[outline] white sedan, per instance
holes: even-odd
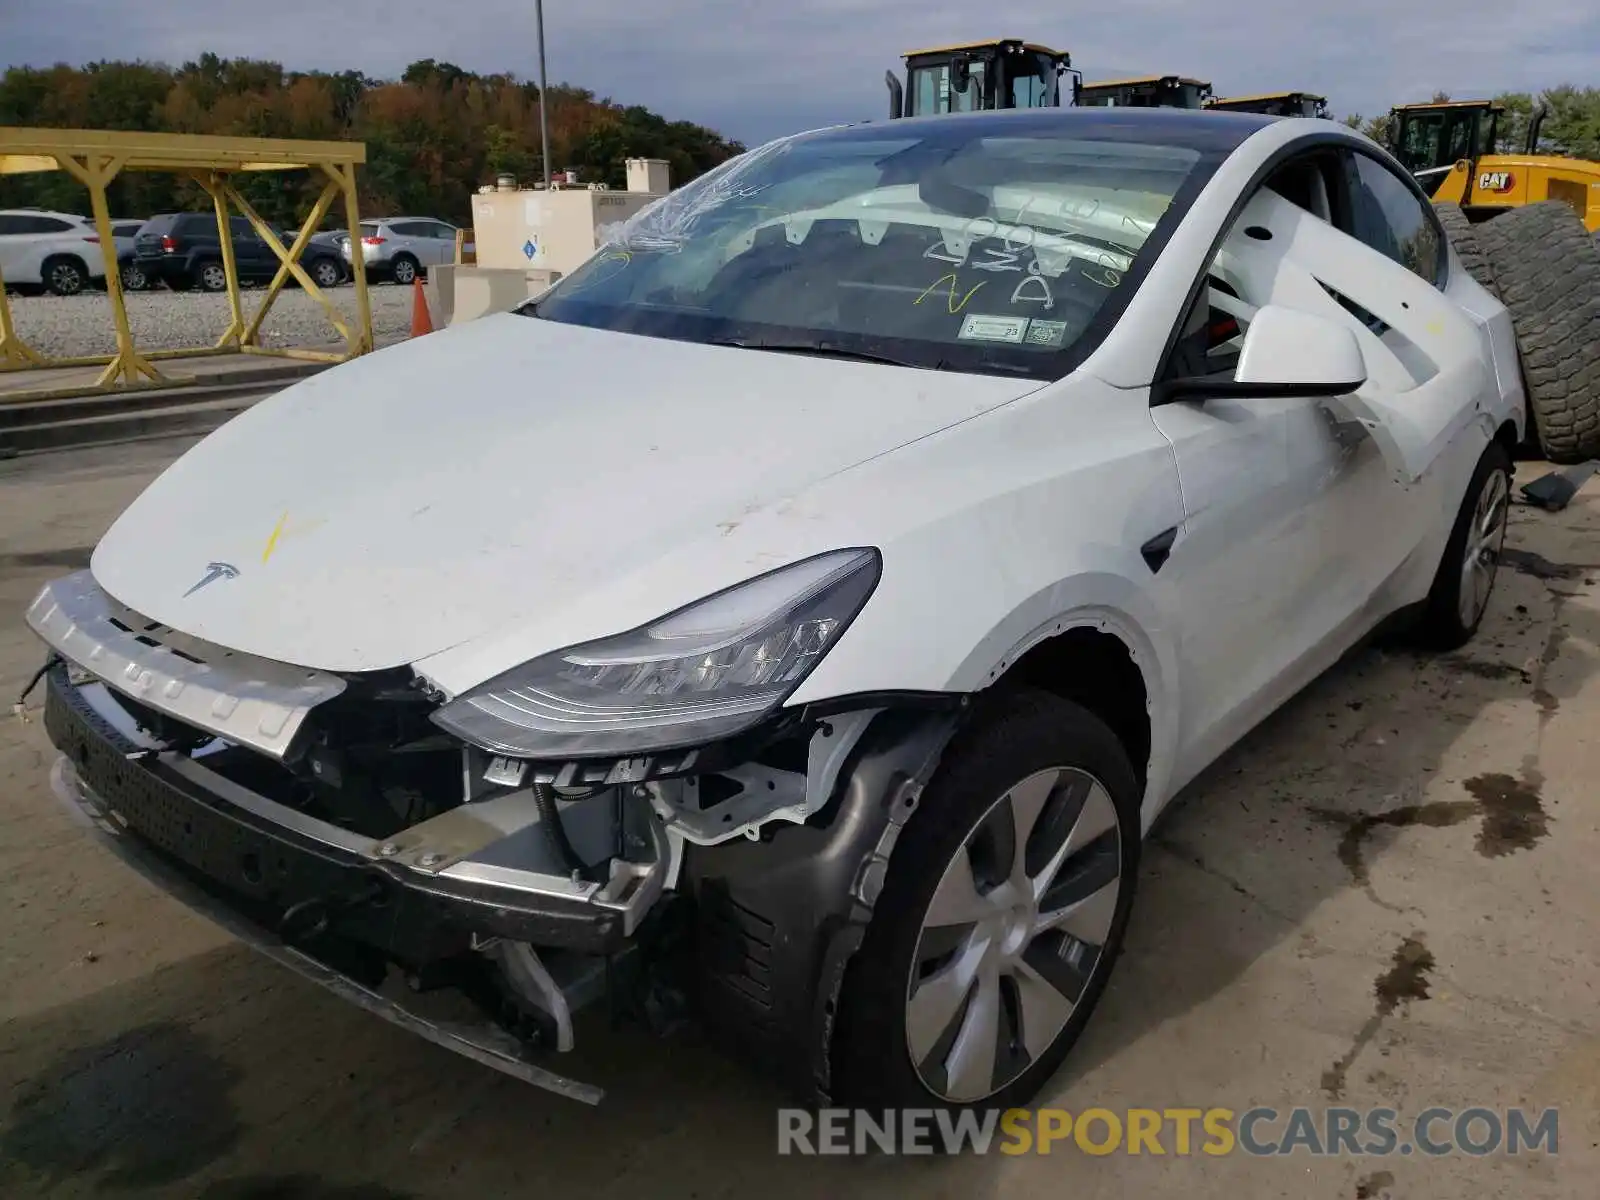
[[[1020,1106],[1047,1084],[1099,1001],[1130,917],[1142,837],[1176,790],[1359,641],[1401,616],[1432,646],[1459,646],[1478,628],[1494,581],[1524,403],[1507,312],[1460,267],[1423,192],[1375,143],[1326,121],[1169,110],[1063,109],[904,120],[799,134],[745,154],[641,213],[580,269],[526,307],[411,341],[308,379],[244,413],[181,457],[113,524],[84,571],[45,586],[27,619],[52,650],[46,707],[59,791],[130,862],[264,951],[389,1019],[519,1077],[594,1102],[599,1089],[555,1072],[580,1009],[600,997],[661,1027],[689,1015],[781,1079],[837,1106]],[[465,993],[482,1021],[435,1020],[433,992]]]

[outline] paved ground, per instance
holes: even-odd
[[[1153,837],[1127,952],[1100,1013],[1047,1099],[1067,1107],[1389,1106],[1412,1118],[1429,1106],[1560,1106],[1560,1154],[1479,1159],[1248,1157],[1081,1155],[851,1161],[775,1158],[774,1096],[732,1067],[689,1046],[626,1037],[587,1052],[577,1068],[615,1089],[599,1111],[534,1092],[400,1033],[256,959],[85,844],[47,793],[48,748],[39,726],[8,717],[0,741],[0,1077],[0,1195],[167,1195],[212,1200],[420,1200],[433,1197],[636,1196],[1083,1197],[1592,1197],[1600,1150],[1600,678],[1600,480],[1565,514],[1516,513],[1511,553],[1482,636],[1462,655],[1430,662],[1396,650],[1364,652],[1312,688],[1192,788]],[[169,457],[171,446],[145,444],[0,465],[0,612],[18,615],[43,579],[80,563],[110,518]],[[14,695],[41,657],[17,618],[0,620],[0,685]]]

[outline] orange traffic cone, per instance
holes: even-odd
[[[420,274],[414,281],[414,300],[410,336],[415,337],[433,332],[433,327]]]

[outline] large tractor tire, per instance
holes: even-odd
[[[1437,203],[1435,211],[1451,243],[1466,270],[1483,287],[1499,298],[1500,292],[1479,232],[1479,227],[1473,224],[1458,205],[1453,203]]]
[[[1600,456],[1600,247],[1571,207],[1561,202],[1547,201],[1511,210],[1476,228],[1514,326],[1533,427],[1544,456],[1554,463],[1573,463]]]

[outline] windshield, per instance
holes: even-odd
[[[919,116],[940,113],[975,111],[984,107],[983,100],[986,89],[986,63],[981,60],[972,60],[969,66],[969,83],[964,89],[957,91],[952,86],[949,63],[915,68],[911,71],[911,107],[908,115]]]
[[[747,152],[612,229],[600,251],[523,312],[539,318],[675,339],[877,357],[914,366],[1056,377],[1105,333],[1096,320],[1131,289],[1151,236],[1176,220],[1175,198],[1193,196],[1221,155],[1189,146],[1135,139],[1127,116],[1075,139],[1070,122],[998,115],[924,120],[905,132],[861,126],[790,138]]]
[[[1023,60],[1012,60],[1010,87],[1010,106],[1016,108],[1050,107],[1059,104],[1058,72],[1053,58],[1040,52],[1030,50]]]

